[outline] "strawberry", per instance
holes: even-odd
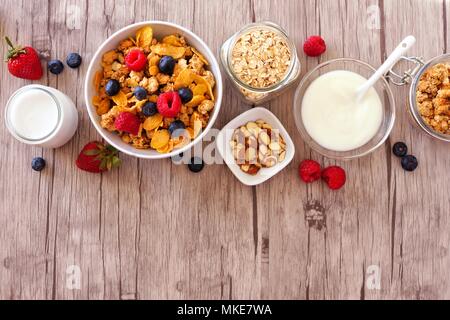
[[[305,42],[303,48],[306,55],[311,57],[315,57],[319,56],[325,52],[326,50],[326,45],[324,39],[319,36],[310,36]]]
[[[178,93],[179,92],[170,91],[172,92],[167,92],[162,94],[158,97],[157,104],[157,108],[159,113],[165,117],[170,118],[174,118],[177,116],[181,109],[182,104],[181,99]]]
[[[327,183],[329,188],[333,190],[337,190],[341,188],[345,185],[346,181],[346,174],[344,170],[340,167],[336,166],[332,166],[327,168],[322,172],[322,179]]]
[[[311,183],[320,179],[321,175],[321,168],[320,164],[315,161],[311,160],[305,160],[300,164],[299,169],[299,173],[301,180],[302,180],[307,183]]]
[[[128,112],[121,112],[116,118],[114,124],[115,128],[119,131],[129,133],[135,136],[139,134],[141,123],[140,119],[135,114]]]
[[[118,151],[110,145],[106,146],[100,142],[94,141],[88,143],[82,150],[79,155],[76,161],[77,167],[82,170],[93,173],[99,173],[110,170],[115,167],[120,166],[121,162],[118,156]]]
[[[14,47],[14,46],[8,37],[5,37],[5,41],[9,47],[7,56],[5,62],[9,63],[8,64],[8,69],[11,75],[20,78],[30,80],[38,80],[43,76],[43,72],[40,60],[38,55],[36,51],[31,47]]]

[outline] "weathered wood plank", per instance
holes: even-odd
[[[392,191],[396,196],[396,202],[391,203],[391,209],[396,215],[392,218],[394,239],[393,256],[394,261],[392,278],[393,284],[391,298],[449,299],[449,282],[446,269],[449,264],[448,248],[449,240],[448,230],[449,226],[449,198],[446,191],[449,187],[448,172],[449,145],[435,141],[421,133],[413,123],[405,109],[407,102],[407,88],[400,88],[396,96],[398,120],[390,140],[405,140],[410,146],[411,150],[420,160],[420,170],[411,175],[400,171],[398,161],[392,161]],[[393,35],[401,36],[411,33],[417,37],[417,43],[411,52],[412,55],[422,56],[428,60],[444,52],[448,40],[443,37],[448,32],[444,28],[444,6],[442,1],[419,1],[411,5],[406,1],[385,1],[386,18],[385,23],[386,33],[393,36],[386,37],[386,50],[392,49],[395,45]]]

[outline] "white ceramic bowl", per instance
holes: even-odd
[[[190,31],[178,25],[166,22],[158,21],[147,21],[128,26],[116,32],[103,43],[97,51],[90,63],[85,81],[85,97],[87,109],[91,120],[94,126],[105,140],[120,151],[129,155],[146,159],[159,159],[172,157],[185,151],[193,147],[193,145],[201,141],[212,127],[216,120],[220,110],[223,93],[223,88],[221,72],[218,62],[209,48],[199,37]],[[120,136],[115,133],[109,132],[100,126],[100,118],[97,114],[95,108],[92,104],[92,98],[96,93],[93,86],[93,79],[97,71],[101,69],[101,62],[103,54],[116,48],[120,41],[135,35],[136,31],[149,24],[153,29],[155,38],[162,39],[164,36],[177,33],[183,35],[188,43],[197,49],[210,63],[209,70],[214,74],[216,81],[216,85],[214,89],[215,99],[215,107],[209,121],[207,126],[198,137],[189,144],[168,154],[161,154],[154,150],[149,149],[145,150],[139,150],[126,143],[121,140]]]
[[[293,160],[295,153],[295,146],[290,136],[282,124],[274,114],[268,110],[262,107],[257,107],[249,110],[236,117],[221,130],[216,140],[217,149],[227,165],[236,177],[244,184],[250,186],[254,186],[262,183],[270,179],[281,171]],[[244,173],[236,163],[231,150],[230,143],[234,130],[251,121],[255,121],[260,119],[263,120],[274,128],[279,130],[280,135],[284,138],[286,145],[286,158],[281,162],[270,168],[263,168],[254,176]]]

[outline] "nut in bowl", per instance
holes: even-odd
[[[204,137],[213,125],[219,113],[222,97],[222,79],[218,64],[211,51],[201,39],[191,32],[179,26],[167,22],[151,21],[132,25],[119,31],[109,38],[98,50],[90,64],[85,85],[85,98],[90,118],[98,131],[109,143],[124,153],[141,158],[152,159],[168,158],[187,150]]]
[[[293,159],[295,152],[295,147],[289,135],[281,123],[272,112],[262,107],[257,107],[245,112],[231,121],[222,129],[217,138],[217,147],[219,152],[230,169],[243,184],[251,186],[260,184],[264,182],[277,174],[287,166]]]

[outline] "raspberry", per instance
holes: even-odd
[[[163,116],[169,118],[175,118],[178,114],[181,108],[182,104],[181,99],[178,93],[179,92],[175,92],[171,91],[173,92],[167,92],[162,94],[158,97],[157,106],[158,112]]]
[[[315,161],[311,160],[305,160],[300,164],[299,171],[300,178],[305,182],[307,183],[311,183],[320,179],[321,175],[321,168],[320,164]]]
[[[138,72],[142,71],[145,67],[147,63],[147,58],[144,53],[141,50],[137,49],[133,49],[135,50],[131,50],[125,58],[125,62],[127,67],[131,70],[137,72]]]
[[[341,188],[345,185],[346,181],[346,174],[344,170],[340,167],[336,166],[332,166],[327,168],[322,172],[322,179],[327,183],[329,188],[333,190],[337,190]]]
[[[324,40],[319,36],[310,36],[305,42],[303,48],[306,55],[311,57],[315,57],[319,56],[325,52],[326,50],[326,45]]]
[[[132,134],[133,135],[138,135],[141,123],[140,119],[135,115],[129,112],[121,112],[117,117],[114,124],[115,128],[119,131],[121,131]]]

